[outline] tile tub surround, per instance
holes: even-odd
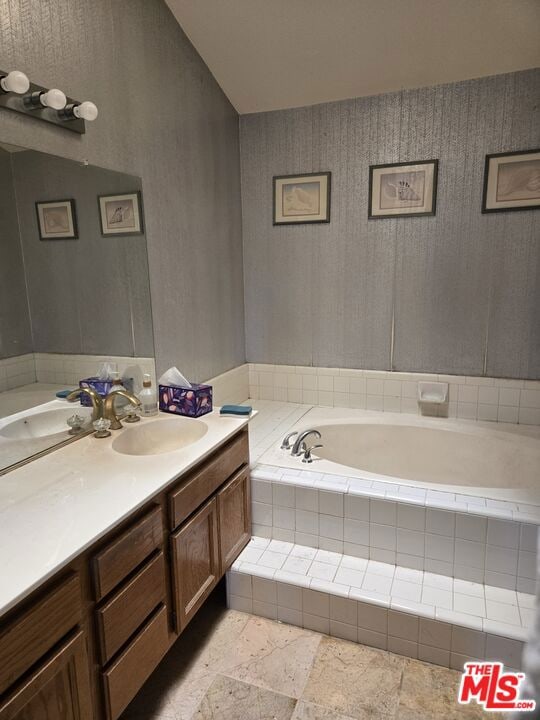
[[[290,470],[257,464],[252,470],[252,513],[254,534],[377,561],[528,593],[534,592],[536,577],[536,542],[540,513],[539,507],[420,489],[403,485],[317,473],[309,470]]]
[[[540,380],[518,380],[487,377],[376,371],[371,370],[256,364],[249,364],[249,398],[325,406],[420,414],[417,401],[417,382],[422,381],[445,382],[449,384],[449,403],[438,410],[441,417],[457,417],[462,419],[540,425]]]
[[[280,621],[459,670],[467,660],[498,659],[510,668],[520,669],[524,642],[534,617],[534,596],[411,569],[280,541],[254,537],[234,564],[227,577],[228,602],[230,608]]]
[[[23,355],[0,359],[0,393],[9,390],[36,382],[36,373],[35,362],[33,353],[29,353]]]

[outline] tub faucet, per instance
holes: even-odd
[[[310,429],[304,431],[299,434],[292,448],[291,453],[292,456],[298,456],[302,454],[302,444],[305,448],[305,439],[313,434],[317,439],[321,439],[321,435],[319,431],[314,429]]]

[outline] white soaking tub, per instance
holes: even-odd
[[[436,490],[536,504],[540,504],[540,427],[416,417],[412,415],[326,408],[313,408],[291,430],[317,429],[323,439],[308,438],[309,444],[322,443],[323,447],[314,451],[314,463],[306,464],[277,445],[262,456],[260,463],[302,470],[311,470],[324,473],[394,482]]]

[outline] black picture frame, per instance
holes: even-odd
[[[287,175],[279,175],[273,176],[272,189],[273,200],[272,211],[273,226],[312,224],[326,224],[330,222],[331,202],[331,171],[322,171],[324,172],[298,173]],[[276,202],[277,190],[277,182],[283,180],[290,180],[297,179],[299,183],[305,178],[312,178],[315,177],[326,177],[326,212],[324,218],[297,220],[277,220],[277,206]]]
[[[490,173],[491,161],[495,158],[514,157],[522,155],[525,156],[532,154],[537,154],[540,162],[540,148],[531,149],[516,151],[487,154],[485,158],[483,184],[482,203],[481,212],[484,214],[503,212],[509,212],[540,209],[540,198],[538,203],[531,205],[530,204],[521,206],[517,205],[510,207],[487,207],[488,199],[488,187],[490,179]]]
[[[102,237],[122,237],[144,235],[144,219],[142,199],[142,192],[139,190],[127,192],[101,195],[97,197],[99,217],[100,221],[100,229]],[[117,198],[130,197],[131,195],[134,199],[137,209],[138,229],[133,231],[123,231],[123,228],[118,231],[109,231],[104,226],[103,208],[102,201],[110,200]]]
[[[436,216],[437,194],[437,189],[439,162],[438,158],[425,160],[381,164],[369,165],[369,172],[368,209],[368,219],[391,219],[409,217]],[[373,214],[374,171],[387,168],[405,168],[419,165],[433,165],[433,177],[431,197],[431,206],[429,210],[417,212],[389,213]]]
[[[68,198],[69,199],[35,201],[35,205],[38,230],[40,241],[72,240],[79,238],[76,211],[75,199]],[[46,207],[55,205],[63,205],[69,208],[71,222],[72,232],[68,234],[64,234],[44,233],[44,229],[42,221],[42,216],[39,211]]]

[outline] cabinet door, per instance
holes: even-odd
[[[251,519],[250,484],[249,469],[245,468],[232,478],[217,494],[218,510],[221,575],[224,574],[237,557],[248,542],[251,536]]]
[[[29,677],[0,707],[0,720],[91,720],[93,716],[92,703],[89,679],[88,658],[84,633],[81,631],[65,644],[48,660]]]
[[[186,626],[215,586],[219,577],[217,502],[215,497],[206,504],[171,537],[171,547],[174,587],[174,596],[176,615],[176,631],[181,632]]]

